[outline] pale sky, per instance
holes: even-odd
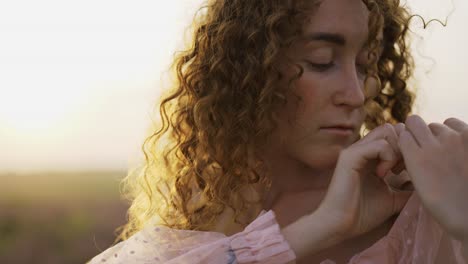
[[[152,0],[84,0],[76,1],[54,0],[16,0],[0,2],[0,171],[14,171],[56,169],[126,169],[142,159],[140,149],[147,127],[151,124],[150,114],[160,92],[162,75],[167,68],[174,51],[182,47],[183,34],[201,0],[156,1]],[[414,21],[413,29],[418,35],[413,46],[418,49],[416,82],[420,88],[416,111],[429,122],[442,122],[445,118],[454,116],[468,122],[468,104],[464,103],[468,95],[468,50],[468,38],[465,33],[468,23],[465,16],[468,12],[468,1],[454,0],[455,10],[449,18],[446,29],[433,22],[426,30],[421,30],[422,23]],[[415,12],[429,18],[438,18],[443,21],[452,8],[448,0],[408,0],[409,4]],[[431,57],[435,63],[422,57]]]

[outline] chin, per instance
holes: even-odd
[[[346,148],[344,147],[334,146],[330,146],[323,150],[324,151],[309,154],[305,159],[307,164],[311,167],[319,169],[334,169],[338,160],[339,155],[342,149]]]

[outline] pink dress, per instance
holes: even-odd
[[[285,263],[295,263],[295,255],[284,238],[276,221],[274,211],[264,211],[241,232],[228,237],[222,233],[171,229],[163,226],[149,225],[128,239],[108,249],[92,259],[90,263],[146,263],[189,264],[205,263],[209,264],[258,263],[280,264]],[[468,260],[463,256],[460,242],[448,236],[422,207],[417,196],[413,194],[398,217],[388,234],[367,249],[355,255],[349,260],[348,264],[368,264],[372,263],[387,264],[393,263],[406,264],[427,264],[444,263],[468,264]],[[321,262],[323,264],[336,263],[332,260],[328,259]]]

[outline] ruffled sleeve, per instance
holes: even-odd
[[[268,263],[273,264],[288,263],[296,258],[294,252],[290,249],[289,245],[281,233],[279,226],[276,221],[274,213],[270,210],[257,219],[248,226],[247,226],[243,232],[233,235],[231,242],[231,247],[235,254],[238,263]]]
[[[241,232],[228,237],[222,233],[173,229],[162,226],[149,225],[128,239],[108,249],[92,259],[90,264],[103,263],[141,263],[194,264],[198,263],[215,264],[224,263],[228,264],[261,263],[277,264],[290,263],[297,258],[282,235],[274,214],[271,210],[267,212],[263,212]]]

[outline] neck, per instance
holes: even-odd
[[[264,208],[270,208],[278,198],[285,194],[299,194],[305,192],[315,191],[324,192],[326,191],[333,175],[334,168],[327,168],[319,169],[308,165],[296,159],[289,157],[278,157],[270,156],[267,161],[267,171],[272,183],[270,191],[267,195],[264,205]]]

